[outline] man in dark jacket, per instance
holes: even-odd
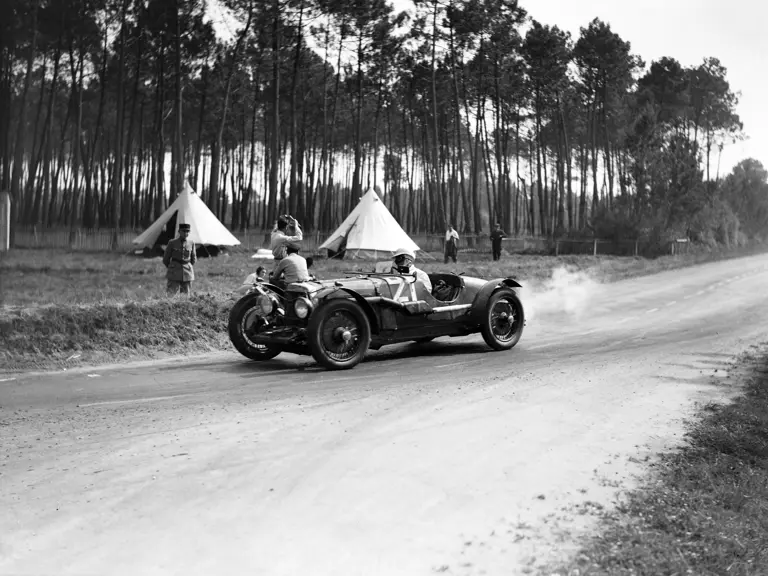
[[[167,269],[167,295],[172,296],[180,293],[189,295],[191,291],[191,283],[194,279],[194,271],[193,267],[196,262],[196,254],[194,242],[188,239],[191,229],[190,224],[180,223],[179,228],[179,236],[169,242],[164,253],[163,262]]]
[[[499,260],[501,255],[502,243],[502,239],[506,237],[506,235],[502,229],[500,223],[496,222],[494,230],[490,234],[492,245],[493,260]]]

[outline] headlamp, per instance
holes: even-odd
[[[268,315],[272,313],[274,306],[272,300],[269,296],[263,294],[257,297],[256,303],[263,315]]]
[[[298,318],[303,319],[307,317],[311,311],[312,305],[310,301],[302,297],[297,299],[294,305],[294,310]]]

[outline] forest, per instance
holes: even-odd
[[[761,238],[768,230],[768,174],[757,159],[745,159],[724,175],[719,164],[721,149],[745,135],[736,110],[738,95],[730,86],[725,68],[714,55],[686,68],[672,55],[646,64],[600,16],[587,15],[578,36],[539,22],[515,0],[414,0],[405,12],[382,0],[5,0],[0,9],[0,189],[11,192],[13,228],[142,230],[172,202],[186,180],[230,230],[269,229],[279,213],[293,213],[307,230],[331,231],[369,188],[375,188],[403,227],[411,233],[440,233],[451,222],[461,233],[481,234],[497,220],[508,234],[557,238],[689,238],[695,242],[733,244]]]

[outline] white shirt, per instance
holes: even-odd
[[[273,273],[273,280],[279,279],[280,275],[284,273],[286,284],[297,282],[302,282],[310,280],[310,276],[307,267],[306,259],[297,253],[291,253],[284,257],[278,264]]]
[[[297,247],[303,239],[303,232],[298,222],[296,222],[296,234],[292,236],[287,235],[283,231],[276,229],[271,233],[270,250],[271,248],[274,258],[277,260],[284,258],[286,254],[286,247],[288,244],[292,244]]]

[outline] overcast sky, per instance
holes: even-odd
[[[742,93],[737,110],[749,139],[724,149],[721,163],[721,175],[745,157],[754,157],[768,167],[768,116],[764,111],[768,101],[768,4],[759,0],[644,0],[637,2],[617,0],[519,0],[530,16],[544,24],[554,25],[571,32],[574,40],[578,39],[580,27],[585,27],[595,16],[610,24],[614,31],[631,44],[633,53],[640,55],[648,67],[652,61],[667,56],[675,58],[685,66],[698,64],[706,57],[717,57],[727,69],[727,77],[733,91]],[[400,10],[410,5],[409,0],[390,0]]]

